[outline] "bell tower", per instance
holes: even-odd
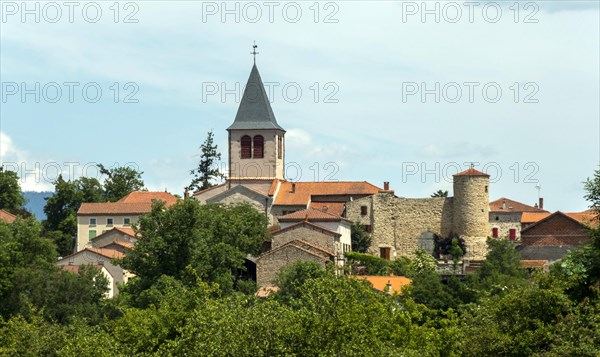
[[[285,130],[277,123],[255,62],[248,80],[233,124],[227,128],[228,133],[229,179],[284,179],[285,143]],[[255,44],[253,54],[257,55]]]

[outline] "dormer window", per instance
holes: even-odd
[[[246,135],[243,135],[241,139],[241,158],[244,159],[248,159],[252,157],[251,147],[252,145],[252,140],[250,136]]]
[[[253,153],[253,157],[256,158],[263,158],[264,156],[264,139],[262,135],[255,135],[253,141],[254,149]]]

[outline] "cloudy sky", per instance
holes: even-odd
[[[439,189],[451,189],[451,175],[472,163],[492,176],[490,198],[508,197],[531,205],[538,199],[537,182],[548,210],[579,211],[587,208],[581,183],[597,169],[600,156],[599,91],[599,10],[597,1],[489,2],[402,2],[398,1],[278,2],[241,2],[159,1],[51,3],[53,2],[1,2],[0,52],[2,92],[0,115],[0,155],[5,167],[20,172],[23,190],[50,190],[59,170],[66,177],[95,176],[94,163],[139,167],[148,188],[181,194],[198,159],[198,148],[209,130],[214,130],[219,149],[226,155],[226,128],[234,119],[240,96],[252,66],[251,43],[258,43],[257,65],[268,88],[277,120],[286,130],[288,178],[298,180],[366,180],[378,185],[388,180],[398,196],[425,197]]]

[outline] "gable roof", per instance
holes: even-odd
[[[333,215],[319,210],[308,208],[281,216],[277,217],[279,222],[293,222],[306,220],[309,221],[327,221],[338,222],[342,220],[348,221],[348,220],[338,215]]]
[[[522,224],[529,223],[534,223],[539,221],[547,217],[552,213],[548,212],[523,212],[521,216],[521,222]]]
[[[278,230],[272,233],[273,236],[296,229],[301,228],[299,227],[305,226],[309,228],[321,231],[323,233],[337,237],[341,237],[341,234],[325,228],[318,225],[316,225],[307,221],[302,221],[295,224],[289,226],[283,229]]]
[[[461,172],[454,175],[452,176],[476,176],[489,177],[489,175],[473,168],[470,168],[466,170]]]
[[[137,238],[133,229],[131,228],[113,227],[113,228],[102,233],[91,239],[91,241],[95,241],[99,239],[114,233],[119,232],[133,238]]]
[[[565,215],[579,222],[580,223],[592,228],[597,227],[600,223],[593,212],[585,211],[584,212],[562,213]],[[521,217],[521,224],[540,222],[543,218],[544,219],[553,214],[549,212],[524,212]]]
[[[268,198],[268,196],[258,191],[243,185],[237,185],[229,189],[222,192],[206,200],[207,203],[213,203],[222,201],[224,198],[236,193],[240,193],[249,198],[253,194],[263,198]],[[264,201],[260,203],[264,204]]]
[[[557,212],[552,213],[538,221],[530,226],[529,226],[521,231],[522,235],[534,229],[556,217],[560,216],[564,217],[573,222],[574,222],[579,225],[583,228],[588,228],[586,225],[574,218],[560,211],[555,211]]]
[[[490,212],[548,212],[544,210],[533,206],[532,206],[513,200],[504,197],[500,197],[502,198],[496,200],[489,203]],[[504,202],[506,208],[502,208]]]
[[[285,131],[277,122],[271,106],[258,70],[254,63],[248,80],[233,124],[227,130],[275,129]]]
[[[99,255],[106,258],[113,259],[121,259],[125,257],[125,254],[117,250],[108,248],[98,248],[88,247],[79,251],[64,257],[59,260],[60,261],[67,260],[77,255],[84,254],[88,252]]]
[[[307,253],[320,258],[325,259],[325,257],[314,252],[310,250],[311,248],[323,253],[330,257],[335,257],[334,253],[333,253],[318,246],[310,243],[303,240],[293,240],[282,245],[274,249],[268,251],[260,255],[257,260],[263,259],[262,258],[273,254],[281,250],[289,248],[293,248],[301,250]]]
[[[122,215],[128,215],[126,214],[137,215],[147,213],[151,211],[153,200],[163,201],[167,207],[171,206],[177,202],[178,198],[168,193],[164,192],[133,191],[116,202],[82,203],[77,213],[79,215],[117,214]]]
[[[337,181],[315,182],[282,182],[274,203],[276,205],[298,205],[307,206],[313,196],[360,196],[376,194],[382,189],[366,181]]]
[[[17,217],[14,215],[6,211],[2,210],[0,210],[0,220],[4,221],[4,222],[9,224],[14,222],[15,221]]]

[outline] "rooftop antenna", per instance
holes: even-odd
[[[253,52],[250,53],[253,55],[254,59],[254,65],[256,62],[256,55],[260,53],[256,51],[256,50],[258,46],[257,47],[255,40],[254,43],[252,47],[253,47]]]
[[[536,183],[535,188],[537,189],[538,193],[538,202],[541,196],[540,192],[541,190],[541,185],[538,183],[540,182]]]

